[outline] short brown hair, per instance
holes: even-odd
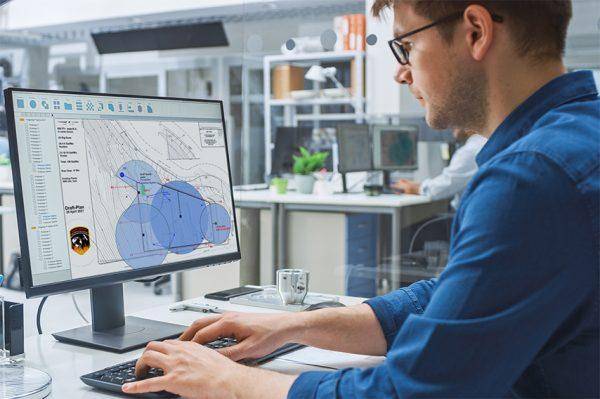
[[[410,5],[416,14],[429,19],[433,21],[451,14],[464,10],[471,4],[479,4],[494,13],[502,16],[509,27],[518,55],[530,57],[537,60],[560,59],[564,53],[566,38],[567,28],[572,15],[572,7],[571,0],[444,0],[375,0],[371,10],[375,17],[379,17],[384,9],[404,3]],[[444,39],[450,42],[454,32],[455,24],[447,23],[437,27]]]

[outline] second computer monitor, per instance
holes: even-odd
[[[379,170],[414,170],[418,168],[417,150],[418,138],[418,127],[413,125],[402,125],[398,126],[380,125],[375,125],[372,127],[373,135],[373,157],[374,169]]]
[[[282,175],[288,173],[292,173],[293,165],[293,155],[299,153],[299,147],[309,147],[312,139],[313,127],[278,127],[276,131],[272,161],[272,168],[271,173],[274,175]]]
[[[337,139],[339,159],[338,170],[341,173],[364,171],[368,171],[373,170],[373,158],[371,146],[371,137],[369,125],[344,125],[337,128]]]

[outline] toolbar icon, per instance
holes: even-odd
[[[108,103],[107,106],[108,110],[112,112],[116,111],[115,110],[114,105],[113,103]]]
[[[70,111],[74,110],[73,109],[73,108],[72,104],[68,102],[64,102],[64,109]]]
[[[124,107],[123,103],[119,103],[118,106],[118,111],[120,112],[124,112]]]
[[[42,107],[47,110],[49,109],[49,104],[46,100],[42,100],[41,103]]]
[[[97,106],[97,110],[99,111],[103,111],[104,109],[104,104],[102,102],[98,102]]]
[[[75,104],[76,110],[81,111],[83,111],[83,102],[81,101],[76,101]]]
[[[37,102],[34,100],[30,100],[29,104],[30,108],[35,109],[37,106]]]
[[[153,109],[152,109],[151,105],[146,105],[147,111],[147,113],[153,113]]]
[[[55,110],[59,110],[60,108],[60,100],[53,100],[53,109]]]
[[[133,105],[130,102],[129,104],[128,102],[127,107],[128,112],[129,112],[133,113],[134,111]]]
[[[25,107],[24,102],[24,100],[22,99],[17,99],[17,108],[23,108]]]

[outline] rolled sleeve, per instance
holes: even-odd
[[[416,282],[408,287],[403,288],[382,296],[376,297],[365,301],[373,310],[383,330],[389,350],[398,332],[410,314],[423,314],[437,283],[437,279]],[[356,369],[346,369],[335,372],[307,372],[300,374],[293,384],[288,394],[288,398],[333,398],[341,396],[345,397],[353,391],[354,382],[360,380],[361,371]],[[379,369],[372,377],[384,381],[389,385],[389,381],[385,367]],[[371,384],[362,380],[360,384],[366,391]]]
[[[385,295],[369,299],[365,303],[369,305],[373,310],[380,324],[386,340],[388,350],[389,350],[399,330],[410,314],[422,314],[424,311],[431,297],[433,291],[437,283],[437,279],[416,282],[408,287],[400,289]]]
[[[332,398],[336,397],[337,386],[340,380],[341,372],[326,372],[313,371],[300,374],[293,384],[288,394],[288,399],[322,398]]]

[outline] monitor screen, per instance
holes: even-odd
[[[312,139],[313,131],[313,127],[278,127],[276,131],[273,154],[272,161],[272,166],[271,173],[274,175],[281,175],[285,173],[292,173],[292,169],[294,161],[292,156],[299,153],[299,148],[302,147],[310,148]]]
[[[341,173],[373,170],[373,158],[371,148],[371,137],[368,125],[347,125],[345,126],[339,126],[337,130],[337,139],[339,159],[338,166],[338,171]]]
[[[13,100],[9,106],[9,134],[13,164],[19,171],[14,175],[22,253],[28,258],[31,287],[63,283],[77,280],[88,281],[78,287],[90,286],[100,278],[119,281],[216,263],[239,256],[226,138],[221,102],[159,98],[9,89],[5,94]]]
[[[418,168],[417,159],[418,127],[413,125],[397,126],[387,126],[375,125],[373,128],[373,147],[374,167],[378,170],[413,170]]]

